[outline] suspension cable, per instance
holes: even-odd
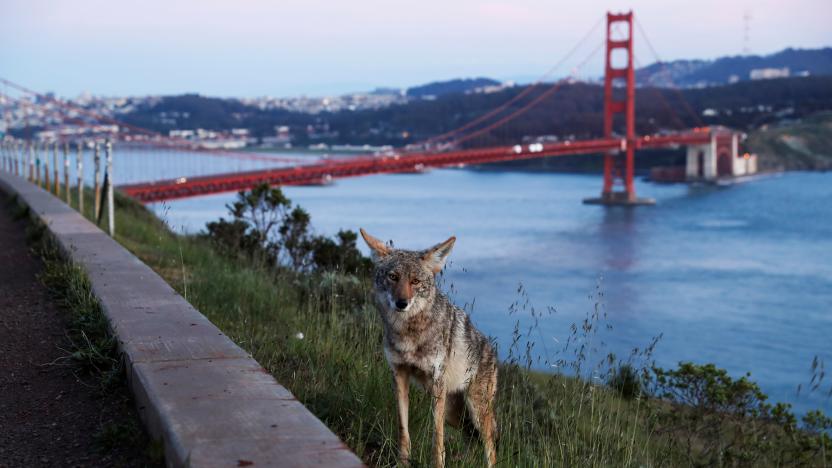
[[[533,100],[501,119],[489,125],[469,134],[463,136],[452,141],[452,144],[458,144],[464,142],[488,132],[504,124],[509,122],[534,107],[542,101],[558,91],[565,84],[576,77],[579,70],[584,66],[602,49],[605,44],[601,43],[575,68],[570,76],[562,79],[555,83],[547,90],[539,95]]]
[[[654,95],[656,95],[661,104],[670,115],[673,120],[676,123],[677,129],[682,130],[686,128],[687,126],[672,106],[664,95],[660,88],[651,86],[648,89],[652,90]],[[642,68],[638,60],[634,54],[634,63],[637,68]]]
[[[598,28],[602,23],[604,18],[602,16],[587,32],[566,55],[547,71],[531,84],[519,93],[496,108],[459,127],[427,139],[416,145],[425,145],[437,141],[446,139],[451,136],[465,131],[497,115],[538,88],[579,50]]]
[[[669,76],[669,70],[666,64],[660,57],[653,46],[641,24],[636,16],[635,21],[636,25],[641,35],[655,59],[657,63],[661,66],[663,71],[667,71]],[[675,83],[671,80],[671,84],[670,88],[674,90],[678,96],[683,106],[690,115],[691,115],[698,126],[705,126],[704,122],[701,119],[698,114],[694,111],[681,92],[675,85]]]

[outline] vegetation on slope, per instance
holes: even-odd
[[[799,121],[790,122],[779,125],[765,126],[751,133],[746,145],[759,156],[760,170],[832,170],[832,112],[823,112]]]
[[[117,239],[162,276],[287,387],[370,465],[389,466],[396,464],[396,418],[390,375],[381,351],[381,327],[371,302],[370,286],[359,265],[349,275],[331,262],[315,262],[314,242],[302,256],[287,255],[289,248],[312,240],[315,236],[299,234],[292,206],[280,193],[261,187],[257,197],[241,193],[225,225],[247,224],[245,230],[195,236],[177,235],[145,208],[125,198],[117,197]],[[518,328],[512,346],[499,351],[502,359],[497,407],[501,435],[497,454],[502,466],[563,466],[744,465],[763,464],[824,466],[830,462],[830,419],[815,413],[800,426],[785,406],[768,407],[758,387],[745,378],[734,379],[715,367],[686,364],[674,371],[650,368],[651,347],[627,359],[630,368],[611,355],[596,363],[589,358],[595,332],[604,325],[601,303],[573,328],[572,346],[566,346],[556,364],[570,374],[591,377],[582,379],[531,372],[532,352]],[[414,466],[429,464],[431,439],[430,404],[423,391],[410,392]],[[482,466],[482,446],[453,429],[448,429],[448,463],[452,466]],[[271,236],[255,233],[253,220],[245,214],[278,205]],[[249,248],[253,239],[263,241],[256,248]]]

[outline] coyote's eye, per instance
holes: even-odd
[[[389,272],[388,277],[390,280],[395,282],[399,280],[399,275],[395,273],[390,273]]]
[[[411,280],[411,285],[417,286],[416,285],[420,284],[420,280],[417,278],[415,278]]]

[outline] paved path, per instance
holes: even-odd
[[[8,197],[0,191],[0,467],[64,466],[144,466],[147,462],[142,452],[147,441],[141,440],[103,453],[95,435],[105,424],[138,417],[124,394],[102,394],[94,377],[84,375],[69,361],[60,359],[66,356],[67,341],[66,334],[66,313],[57,306],[37,276],[43,267],[40,260],[30,252],[25,240],[26,220],[14,221],[8,207]],[[57,360],[65,365],[49,365]]]

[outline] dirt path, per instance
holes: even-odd
[[[43,263],[29,251],[25,238],[26,221],[14,221],[11,215],[6,194],[0,192],[0,467],[59,466],[146,466],[151,463],[146,454],[147,441],[143,433],[136,431],[136,415],[123,391],[105,394],[100,390],[96,376],[84,376],[66,357],[67,340],[66,335],[66,312],[60,309],[38,278]],[[49,365],[56,361],[63,365]]]

